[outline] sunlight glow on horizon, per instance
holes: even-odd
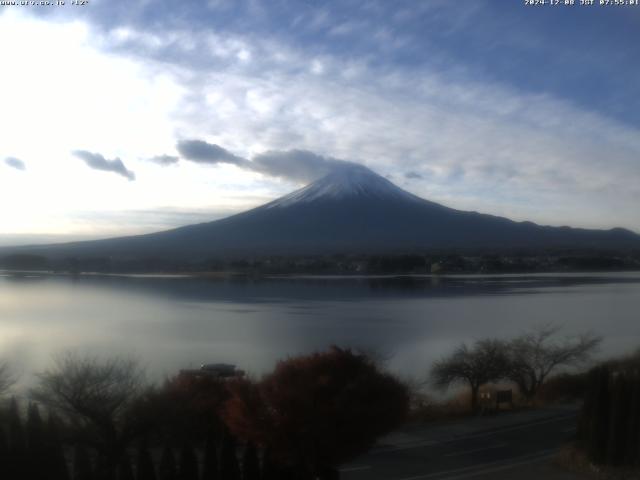
[[[3,166],[0,175],[1,234],[37,234],[116,235],[123,226],[116,224],[111,228],[76,219],[74,212],[105,212],[152,209],[170,206],[185,209],[233,210],[253,206],[256,202],[239,200],[232,187],[234,183],[246,184],[247,175],[238,173],[235,167],[218,168],[221,179],[217,181],[202,175],[202,167],[193,165],[162,169],[145,159],[174,149],[174,128],[171,117],[185,91],[170,76],[126,59],[100,53],[91,48],[88,27],[80,22],[52,24],[10,12],[0,16],[0,44],[10,44],[20,37],[19,48],[5,49],[0,54],[3,69],[12,74],[4,76],[0,96],[3,112],[0,118],[0,129],[3,133],[0,155],[17,157],[26,163],[27,171],[21,172]],[[109,158],[119,157],[139,174],[137,182],[129,182],[113,174],[91,170],[71,153],[78,148],[105,153]],[[133,227],[129,233],[141,233],[150,229]],[[266,194],[257,187],[254,195]]]

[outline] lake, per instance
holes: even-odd
[[[95,276],[12,275],[0,273],[0,357],[8,358],[21,375],[21,382],[28,383],[34,373],[48,366],[54,353],[69,349],[95,353],[117,353],[139,357],[155,378],[204,363],[229,362],[255,375],[270,371],[278,359],[323,348],[333,344],[376,350],[390,356],[389,369],[402,374],[422,378],[434,360],[451,351],[458,343],[488,336],[508,338],[539,324],[553,323],[562,326],[564,335],[592,331],[605,336],[599,357],[629,352],[640,346],[640,273],[433,276],[413,277],[318,277],[290,276],[259,279],[125,276]]]

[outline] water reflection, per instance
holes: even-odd
[[[44,275],[0,276],[0,355],[8,356],[25,374],[46,367],[52,353],[67,348],[138,355],[156,376],[205,362],[223,361],[235,363],[256,375],[271,369],[276,359],[336,344],[378,349],[394,355],[390,368],[408,375],[422,376],[432,361],[461,341],[488,336],[511,336],[540,323],[554,322],[564,326],[566,334],[592,330],[605,336],[603,355],[622,352],[640,344],[640,329],[637,315],[640,305],[640,274],[623,273],[603,275],[518,275],[423,277],[332,277],[206,278],[98,276],[62,277]]]

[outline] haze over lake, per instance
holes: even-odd
[[[613,273],[609,274],[565,274],[422,277],[288,277],[220,279],[178,277],[72,276],[31,275],[20,277],[0,273],[0,350],[22,374],[22,382],[28,382],[33,372],[48,367],[52,354],[67,349],[104,353],[116,353],[138,356],[156,378],[207,362],[229,362],[256,375],[270,370],[278,359],[335,345],[377,349],[392,356],[389,367],[402,375],[422,377],[433,361],[459,343],[487,336],[510,337],[536,325],[552,322],[563,327],[564,335],[592,331],[605,337],[599,357],[621,354],[640,346],[640,273]]]

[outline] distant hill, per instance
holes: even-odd
[[[35,254],[52,258],[75,257],[79,258],[100,257],[123,259],[158,257],[186,261],[195,261],[218,256],[303,255],[330,253],[378,253],[443,249],[540,249],[559,248],[582,249],[640,249],[640,236],[626,229],[596,230],[542,226],[529,222],[517,222],[501,217],[452,209],[410,194],[364,166],[345,164],[326,176],[297,191],[257,208],[213,222],[192,225],[152,234],[91,241],[41,246],[0,248],[0,256],[11,254]]]

